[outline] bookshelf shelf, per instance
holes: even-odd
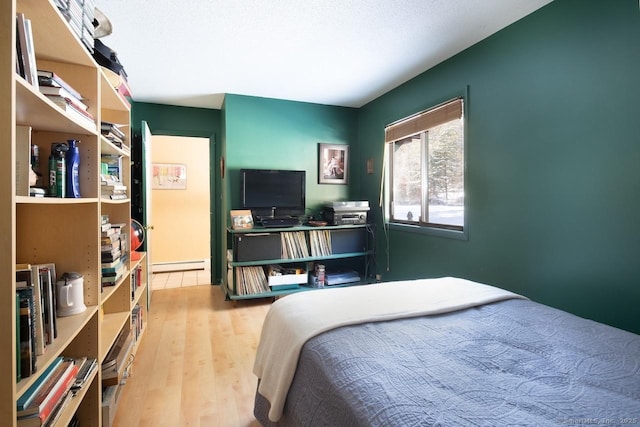
[[[87,52],[82,43],[74,34],[71,28],[56,7],[51,1],[33,0],[16,0],[16,12],[25,14],[32,21],[35,50],[37,58],[81,65],[91,68],[97,68],[94,60]]]
[[[137,287],[134,293],[134,297],[132,300],[132,305],[139,304],[143,296],[146,293],[146,289],[144,287],[140,286],[141,287]]]
[[[64,112],[49,100],[21,77],[15,75],[16,85],[16,97],[17,101],[16,110],[16,124],[29,125],[40,130],[56,132],[77,133],[97,135],[97,125],[90,126],[84,122],[77,122],[68,114]]]
[[[102,288],[101,299],[101,303],[104,304],[114,295],[115,295],[121,286],[125,283],[126,277],[129,273],[127,270],[123,275],[116,283],[114,286],[106,286]]]
[[[73,316],[57,318],[59,335],[53,343],[47,347],[47,352],[37,358],[37,366],[46,366],[54,359],[59,356],[62,352],[69,344],[82,330],[97,312],[97,306],[89,306],[86,311],[77,315]],[[16,397],[20,397],[35,381],[38,376],[32,375],[18,382],[16,388]]]
[[[322,256],[298,258],[279,259],[263,260],[255,261],[233,262],[228,263],[233,267],[252,266],[270,264],[285,264],[289,263],[312,262],[335,259],[340,259],[364,256],[369,255],[374,255],[372,250],[367,251],[359,252],[352,252]]]
[[[112,83],[107,75],[105,70],[101,68],[101,85],[103,96],[103,108],[111,109],[116,110],[128,109],[129,107],[121,97],[116,91]]]
[[[128,270],[114,287],[101,288],[102,278],[100,230],[103,216],[108,215],[113,224],[129,224],[131,217],[130,194],[123,200],[102,199],[101,194],[101,162],[103,153],[122,157],[122,181],[129,189],[131,160],[128,145],[131,135],[129,103],[114,88],[108,75],[96,62],[57,8],[55,0],[9,0],[0,2],[0,99],[0,142],[1,181],[0,190],[0,254],[0,279],[6,286],[0,287],[0,322],[6,326],[6,333],[0,334],[0,376],[6,379],[0,383],[0,425],[17,427],[16,400],[41,379],[41,375],[59,356],[95,358],[100,364],[121,332],[131,332],[134,306],[131,296],[131,276]],[[16,319],[16,264],[54,264],[58,279],[65,272],[78,272],[83,278],[83,296],[87,310],[79,314],[56,318],[57,336],[36,359],[37,370],[19,381],[16,352],[19,341]],[[40,150],[40,172],[45,180],[48,172],[47,160],[53,143],[79,139],[80,163],[80,198],[29,197],[27,177],[30,166],[31,145],[37,145]],[[16,71],[16,13],[22,13],[31,23],[37,69],[53,72],[80,93],[95,121],[87,120],[79,113],[72,114],[59,107]],[[76,416],[81,425],[101,426],[102,374],[100,366],[63,411],[55,425],[66,425]],[[102,138],[101,121],[117,123],[124,134],[125,146],[121,148]],[[144,279],[134,299],[147,310],[148,285],[144,274]],[[142,265],[145,270],[147,259],[143,258]]]
[[[130,313],[126,312],[116,312],[118,313],[104,314],[102,321],[102,334],[100,346],[100,356],[98,360],[100,364],[114,343],[118,335],[129,319]]]
[[[108,154],[125,156],[129,156],[129,153],[116,146],[105,138],[106,137],[101,136],[101,153],[104,154]]]
[[[130,204],[130,200],[128,198],[126,199],[112,199],[102,198],[101,196],[100,202],[106,204],[111,204],[115,205],[124,204]]]
[[[67,205],[90,204],[96,204],[99,200],[96,198],[85,198],[69,199],[65,198],[45,197],[16,196],[16,203],[20,204],[29,205]]]

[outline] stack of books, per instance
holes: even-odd
[[[104,173],[101,177],[101,196],[104,198],[108,198],[114,200],[120,200],[127,199],[127,186],[121,183],[116,179],[112,176]]]
[[[126,151],[130,148],[123,143],[126,141],[126,137],[125,133],[121,130],[120,126],[114,123],[103,121],[101,123],[101,134],[109,141],[116,146]]]
[[[76,381],[80,368],[74,359],[66,359],[58,356],[46,369],[27,391],[21,395],[17,402],[17,426],[24,427],[39,427],[45,425],[54,425],[60,415],[73,396],[72,388]]]
[[[143,320],[144,313],[143,308],[140,304],[136,304],[132,311],[131,317],[132,329],[134,336],[134,341],[137,342],[141,335],[144,323],[144,318]]]
[[[122,156],[105,154],[101,156],[101,194],[103,198],[108,198],[114,200],[127,198],[127,187],[123,182],[123,173]]]
[[[69,24],[74,32],[86,47],[92,54],[94,47],[94,23],[95,0],[55,0],[56,5]]]
[[[90,126],[95,126],[95,119],[92,114],[88,111],[88,106],[83,101],[83,97],[70,85],[54,72],[46,70],[37,70],[38,86],[40,91],[50,100],[64,111],[68,113],[76,119],[85,123]]]
[[[127,271],[126,260],[126,253],[124,257],[122,252],[123,243],[121,239],[123,224],[111,224],[107,215],[102,216],[101,233],[101,258],[102,286],[114,286]]]

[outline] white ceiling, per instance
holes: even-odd
[[[543,6],[552,0],[177,0],[97,0],[96,5],[111,21],[113,34],[100,39],[116,52],[128,75],[134,101],[220,109],[225,93],[282,99],[340,106],[359,107]]]

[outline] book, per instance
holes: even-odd
[[[116,177],[118,182],[124,182],[123,177],[123,163],[122,156],[118,155],[103,154],[101,157],[101,163],[106,165],[105,169],[107,174]]]
[[[88,106],[84,103],[82,98],[77,97],[77,96],[70,92],[65,88],[61,87],[40,85],[39,89],[41,93],[49,97],[60,97],[68,100],[84,110],[88,110]]]
[[[111,192],[118,191],[122,192],[126,192],[127,188],[127,186],[122,184],[105,184],[101,185],[101,191]]]
[[[21,373],[21,336],[20,332],[21,328],[21,315],[19,307],[20,307],[20,297],[16,292],[15,301],[16,312],[15,321],[15,331],[16,337],[15,341],[16,345],[15,349],[16,373],[16,382],[20,382],[22,378]]]
[[[104,263],[110,263],[115,261],[119,259],[121,254],[120,250],[116,251],[118,252],[112,253],[101,253],[101,262]]]
[[[74,397],[74,393],[67,391],[60,402],[58,402],[52,411],[46,422],[42,426],[47,427],[55,426],[62,414],[64,410],[69,404]]]
[[[116,385],[119,381],[119,376],[123,371],[123,369],[129,358],[133,344],[134,344],[132,330],[122,330],[114,343],[105,357],[101,366],[103,385]]]
[[[17,13],[17,25],[20,42],[20,46],[24,63],[25,80],[37,88],[39,84],[37,76],[37,72],[35,55],[35,51],[33,43],[33,38],[31,26],[31,21],[25,17],[24,13]]]
[[[31,403],[35,397],[37,392],[43,385],[53,374],[61,363],[63,362],[63,357],[56,357],[50,364],[42,373],[30,387],[18,398],[17,403],[17,407],[18,413],[25,410]]]
[[[54,374],[48,379],[38,391],[31,404],[23,411],[18,412],[17,425],[23,427],[39,427],[46,423],[55,408],[62,400],[69,391],[74,382],[79,369],[72,360],[65,360],[56,370]]]
[[[25,378],[30,376],[35,373],[33,362],[35,355],[33,344],[33,340],[31,314],[28,297],[23,293],[17,292],[19,296],[19,304],[18,309],[20,317],[20,326],[19,330],[20,338],[20,356],[21,378]]]
[[[86,112],[87,117],[93,119],[93,115],[91,115],[88,111],[89,106],[79,99],[67,95],[53,94],[45,94],[46,97],[57,105],[62,106],[62,104],[69,104],[80,111],[81,113]],[[65,89],[59,88],[60,91]]]
[[[126,270],[127,266],[122,261],[122,259],[117,259],[119,260],[115,261],[116,265],[113,267],[102,267],[101,270],[102,275],[106,277],[111,276],[117,275],[120,276]]]
[[[126,267],[121,257],[113,262],[107,263],[102,263],[101,266],[101,271],[104,273],[113,273],[122,270],[122,268]]]
[[[44,338],[46,345],[52,344],[57,335],[56,310],[56,286],[55,288],[56,277],[55,264],[50,263],[46,264],[32,265],[32,276],[34,281],[38,278],[40,288],[43,320]]]
[[[79,99],[83,99],[79,92],[78,92],[69,84],[65,81],[58,75],[52,71],[44,70],[37,70],[37,78],[40,85],[44,86],[64,88],[68,92],[72,94],[75,98]]]
[[[29,196],[34,197],[45,197],[45,190],[42,188],[31,187],[29,190]]]
[[[112,133],[119,138],[125,138],[125,133],[120,129],[119,125],[110,122],[102,121],[101,124],[101,131],[103,134],[108,133]]]
[[[122,257],[112,262],[107,262],[101,263],[101,267],[102,269],[106,269],[117,268],[120,263],[121,265],[124,261],[124,258],[123,260]]]
[[[108,229],[104,230],[101,231],[101,238],[115,236],[117,236],[117,230],[110,227]]]
[[[21,46],[21,40],[22,36],[21,35],[18,16],[16,16],[16,73],[22,77],[22,78],[26,78],[25,73],[25,61],[23,55],[23,50]]]
[[[120,255],[120,246],[115,244],[111,244],[113,245],[108,245],[108,247],[102,249],[101,252],[101,256],[114,256]]]
[[[125,194],[103,194],[103,196],[105,196],[112,200],[124,200],[128,198],[129,197]]]
[[[51,95],[46,97],[50,100],[64,111],[71,113],[75,117],[81,117],[87,120],[90,120],[92,124],[95,124],[95,119],[93,115],[84,109],[80,104],[76,104],[72,99],[65,98],[60,96]]]
[[[46,349],[46,343],[44,339],[44,319],[42,309],[42,295],[39,280],[35,282],[32,279],[32,272],[30,264],[28,264],[21,266],[16,266],[16,288],[33,288],[33,309],[32,322],[34,323],[32,326],[35,336],[35,349],[36,355],[43,355]]]
[[[75,363],[79,366],[79,370],[74,383],[72,386],[72,390],[77,390],[83,387],[92,374],[97,368],[97,359],[93,358],[82,357],[75,359]]]
[[[110,132],[104,133],[106,132],[102,132],[103,137],[104,137],[110,142],[116,146],[120,148],[122,148],[124,141],[123,139],[117,136]]]

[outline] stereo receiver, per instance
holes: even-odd
[[[369,205],[367,201],[344,201],[342,202],[332,202],[326,204],[322,212],[323,218],[329,225],[342,225],[367,224],[367,213],[369,210]]]

